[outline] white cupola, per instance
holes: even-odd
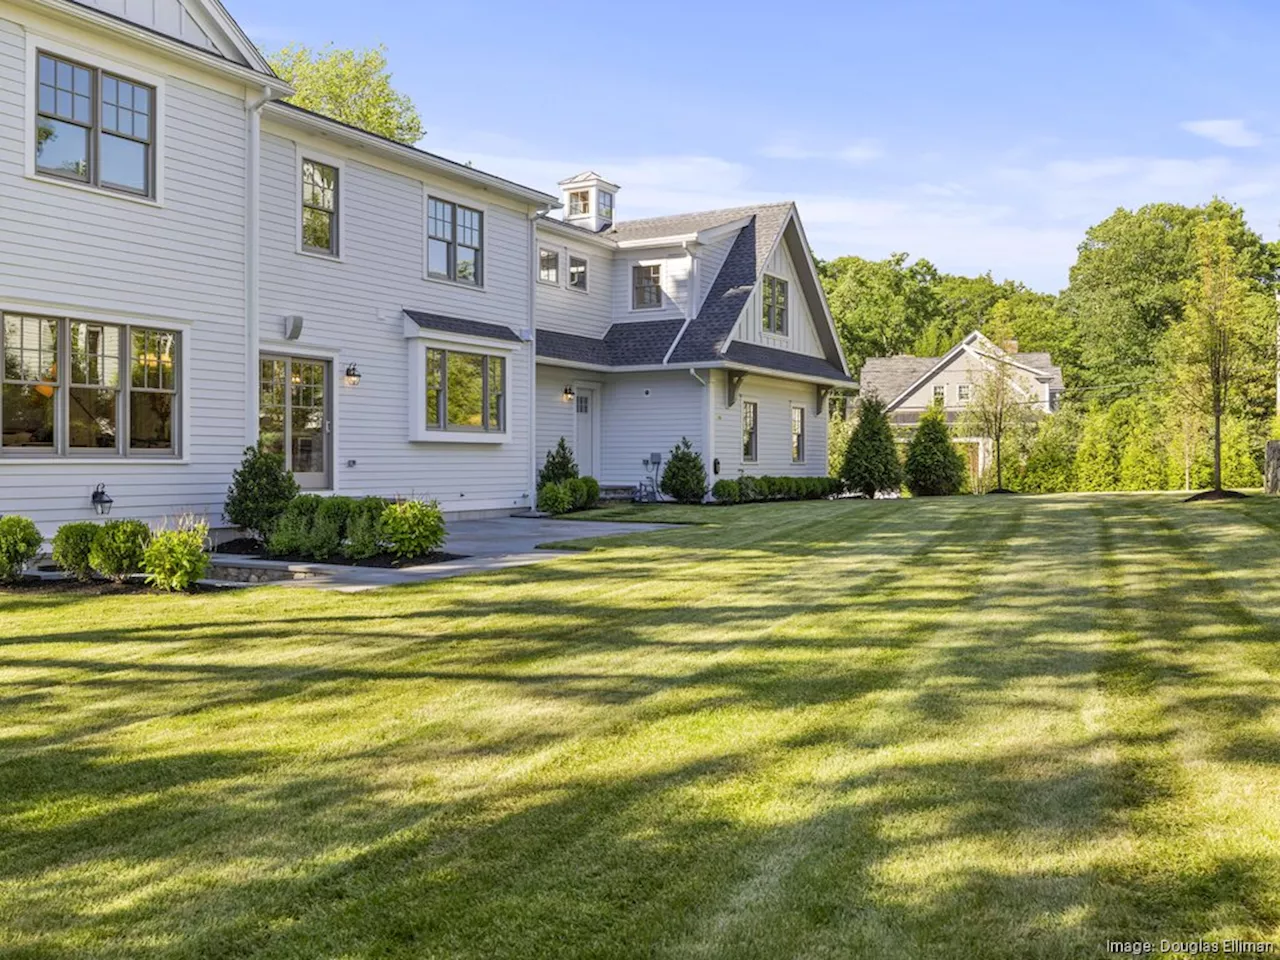
[[[616,195],[620,188],[593,171],[586,171],[560,182],[564,207],[563,220],[596,232],[606,229],[614,223]]]

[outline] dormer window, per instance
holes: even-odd
[[[574,191],[569,194],[569,216],[585,216],[590,214],[590,192],[586,190]]]
[[[763,279],[763,311],[763,331],[778,335],[787,335],[788,286],[787,281],[766,274]]]
[[[634,310],[653,309],[662,307],[661,280],[661,265],[656,263],[651,265],[635,265],[632,270],[633,292],[633,299],[632,306]]]
[[[604,190],[599,190],[598,195],[599,215],[602,220],[612,222],[614,213],[614,197],[612,193]]]

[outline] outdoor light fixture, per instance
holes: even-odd
[[[358,369],[357,364],[353,362],[347,367],[344,378],[347,385],[351,387],[357,387],[362,380],[362,375]]]
[[[572,401],[575,397],[575,391],[571,385],[565,385],[563,393],[563,401],[567,403]]]
[[[91,502],[96,514],[102,516],[110,514],[113,499],[107,495],[104,483],[99,483],[96,487],[91,497]]]

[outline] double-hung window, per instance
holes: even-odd
[[[426,426],[428,430],[498,432],[505,431],[506,358],[501,356],[435,348],[426,348]]]
[[[791,458],[793,463],[803,463],[805,459],[805,409],[800,406],[792,406],[791,411]]]
[[[957,401],[960,403],[967,403],[971,401],[972,387],[970,384],[957,384]]]
[[[763,279],[763,331],[779,335],[786,335],[787,331],[788,286],[787,281],[766,274]]]
[[[141,326],[5,314],[0,329],[0,353],[3,357],[3,385],[0,389],[0,455],[42,454],[48,456],[172,456],[178,453],[180,335],[176,332]]]
[[[569,194],[569,216],[584,216],[590,213],[590,191],[574,191]]]
[[[587,291],[588,272],[588,263],[586,259],[570,255],[568,259],[568,279],[569,287],[576,290]]]
[[[110,73],[41,51],[37,55],[37,100],[35,166],[36,172],[110,190],[151,198],[155,196],[154,156],[156,99],[154,88]]]
[[[539,249],[539,271],[538,278],[540,282],[559,285],[559,264],[560,260],[559,253],[553,250]]]
[[[935,384],[933,388],[933,402],[940,405],[945,404],[946,389],[944,384]]]
[[[633,295],[632,306],[635,310],[660,308],[662,304],[661,281],[661,265],[656,263],[651,265],[634,265],[632,271],[632,281]]]
[[[754,402],[744,401],[742,415],[743,443],[743,460],[747,462],[755,462],[758,457],[758,405]]]
[[[306,251],[338,256],[339,252],[339,170],[334,166],[304,158],[301,167],[302,213],[302,247]]]
[[[429,277],[451,280],[459,283],[477,286],[482,285],[483,267],[483,212],[459,204],[430,197],[428,203],[427,246],[427,268]]]

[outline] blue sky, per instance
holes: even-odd
[[[589,167],[620,183],[619,216],[627,218],[783,199],[796,199],[813,246],[823,258],[847,253],[876,258],[900,249],[954,273],[992,272],[1050,292],[1063,286],[1085,228],[1116,208],[1163,200],[1198,203],[1218,194],[1244,207],[1251,225],[1269,239],[1280,238],[1280,131],[1272,104],[1277,83],[1275,46],[1280,8],[1261,2],[995,2],[769,3],[654,0],[581,6],[520,2],[406,3],[389,0],[228,0],[227,6],[254,40],[270,50],[292,40],[312,45],[387,46],[396,85],[416,101],[428,132],[421,146],[553,193],[558,180]]]

